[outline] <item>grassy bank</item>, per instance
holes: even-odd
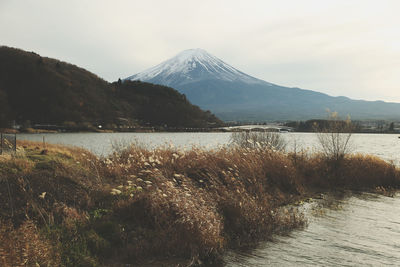
[[[0,156],[0,266],[33,265],[48,266],[89,266],[131,263],[140,264],[152,259],[161,261],[175,259],[181,262],[194,264],[217,262],[226,248],[250,244],[269,237],[274,233],[285,231],[305,225],[305,218],[294,209],[280,209],[284,205],[292,203],[316,193],[339,189],[387,192],[400,186],[399,171],[392,165],[375,157],[358,155],[347,156],[339,161],[328,160],[321,155],[285,154],[269,150],[236,148],[207,151],[200,149],[181,151],[174,148],[162,148],[150,151],[139,147],[131,147],[102,160],[83,149],[49,145],[44,149],[41,143],[19,142],[17,156]]]

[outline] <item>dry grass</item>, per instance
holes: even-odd
[[[5,267],[20,266],[60,266],[60,256],[57,251],[50,241],[44,238],[40,235],[34,222],[27,220],[17,228],[14,228],[11,223],[1,221],[0,226],[0,265]]]
[[[42,143],[20,142],[17,156],[0,160],[0,218],[2,222],[1,229],[12,229],[2,238],[8,242],[15,240],[17,246],[23,247],[25,240],[36,240],[38,251],[31,250],[32,258],[39,262],[58,262],[66,266],[94,266],[100,262],[104,264],[114,261],[121,263],[131,263],[153,258],[181,258],[193,263],[201,261],[207,263],[218,260],[226,247],[247,245],[268,237],[272,234],[303,226],[307,222],[297,210],[283,207],[318,190],[344,189],[379,190],[399,187],[399,172],[394,166],[374,157],[358,155],[346,157],[338,164],[321,155],[287,154],[259,148],[223,148],[211,151],[195,148],[184,152],[170,147],[147,150],[137,146],[131,146],[107,158],[99,158],[82,149],[53,145],[42,147]],[[26,259],[2,246],[1,250],[4,264],[19,264]],[[31,239],[25,238],[23,232],[28,232]],[[55,248],[60,254],[54,253]]]
[[[387,189],[394,188],[398,188],[400,185],[400,181],[399,172],[394,165],[374,156],[357,154],[348,156],[343,163],[343,170],[341,174],[344,180],[345,186],[354,190],[362,190],[364,189],[382,187]]]

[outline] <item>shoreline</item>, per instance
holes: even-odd
[[[215,133],[230,133],[235,132],[246,131],[248,130],[232,130],[213,128],[173,128],[165,129],[143,128],[139,128],[135,130],[98,130],[100,129],[92,130],[80,130],[76,131],[72,130],[62,130],[60,129],[56,130],[34,129],[30,129],[26,131],[17,130],[15,129],[4,128],[0,130],[0,132],[6,134],[40,134],[44,133],[48,134],[69,133],[177,133],[181,132],[194,133],[200,132]],[[355,131],[351,134],[390,134],[399,135],[400,139],[400,132],[390,132],[368,131]],[[291,131],[287,133],[316,133],[311,131]],[[265,130],[256,129],[252,132],[264,132]],[[288,132],[282,132],[284,134]]]

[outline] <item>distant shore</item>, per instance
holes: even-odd
[[[165,132],[226,132],[249,131],[268,131],[268,129],[263,128],[259,127],[255,127],[251,129],[245,128],[238,128],[234,127],[230,130],[228,127],[218,128],[179,128],[173,127],[169,128],[161,127],[136,127],[138,128],[122,129],[82,129],[78,130],[74,129],[40,129],[31,128],[20,130],[9,128],[0,128],[0,133],[13,134],[21,134],[19,133],[28,134],[53,133],[94,133],[120,133],[124,132],[129,133],[142,133]],[[400,134],[400,131],[391,131],[369,130],[358,130],[351,133],[370,134]],[[309,133],[314,131],[303,131],[291,130],[289,131],[278,131],[276,132],[288,133],[286,132],[305,133]]]
[[[215,128],[178,128],[172,127],[174,128],[152,127],[135,127],[137,128],[121,129],[78,129],[80,130],[74,129],[55,129],[51,130],[45,129],[39,129],[31,128],[20,130],[15,129],[7,128],[0,129],[0,132],[4,133],[15,134],[22,133],[26,134],[26,133],[30,134],[45,133],[83,133],[87,132],[94,133],[113,133],[130,132],[134,133],[135,132],[190,132],[228,132],[227,130]]]

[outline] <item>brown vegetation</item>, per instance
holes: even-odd
[[[149,259],[181,259],[193,264],[217,261],[227,247],[242,246],[268,237],[272,234],[303,226],[306,222],[302,215],[294,209],[281,209],[286,205],[317,192],[339,189],[372,190],[382,191],[400,186],[399,171],[392,165],[375,157],[359,155],[345,156],[340,171],[333,171],[332,161],[321,155],[309,155],[305,153],[285,154],[267,149],[253,148],[223,148],[215,150],[194,149],[183,151],[170,147],[156,149],[151,151],[137,146],[132,146],[107,158],[99,158],[82,149],[51,145],[43,148],[41,143],[19,142],[17,156],[0,156],[0,222],[0,262],[2,266],[33,265],[95,266],[100,264],[107,265],[113,262],[138,264]]]

